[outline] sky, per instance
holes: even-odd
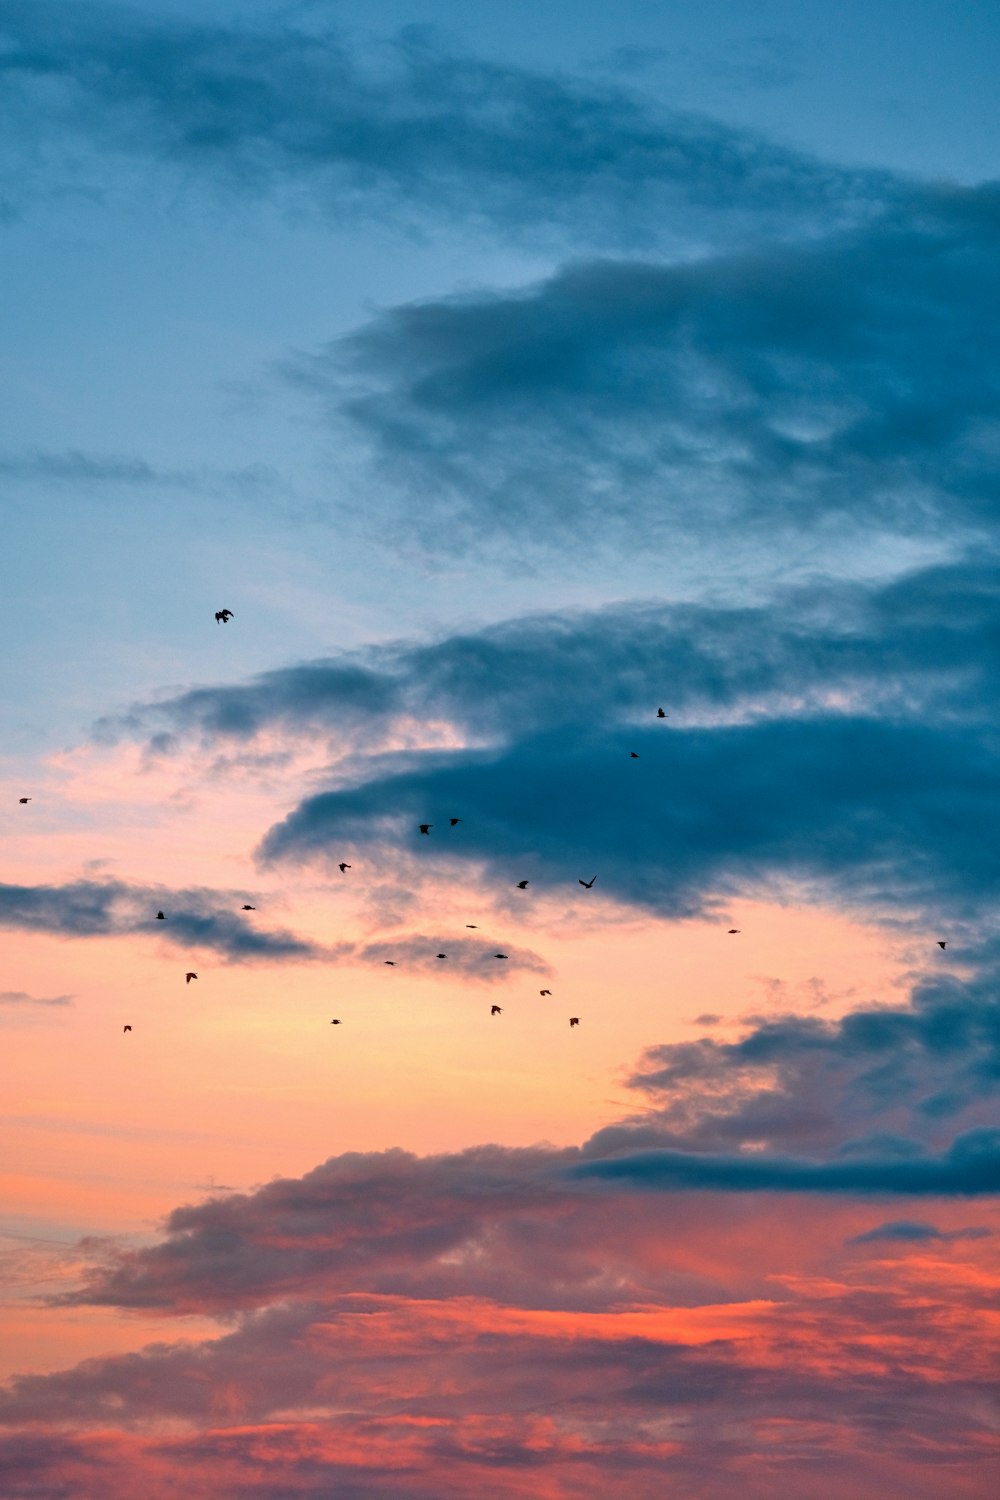
[[[0,1134],[0,1492],[14,1500],[404,1500],[791,1497],[795,1500],[982,1500],[996,1493],[1000,1011],[1000,489],[999,20],[980,0],[625,0],[464,6],[453,1],[7,0],[0,13],[0,494],[3,511],[0,683]]]

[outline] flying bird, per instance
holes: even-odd
[[[429,835],[430,828],[434,825],[426,824],[420,824],[419,829],[420,833],[424,835]]]
[[[353,867],[345,862],[339,862],[339,868],[342,873]]]
[[[465,924],[467,929],[473,930],[477,930],[477,924]]]
[[[739,929],[729,929],[727,935],[737,935],[742,931]]]
[[[341,1024],[341,1021],[338,1019],[332,1019],[330,1024],[335,1025]]]
[[[125,1024],[123,1028],[123,1034],[126,1032],[131,1032],[133,1028],[130,1024]]]
[[[387,960],[383,962],[389,966],[395,966],[395,961]]]
[[[507,959],[508,955],[501,953],[497,953],[493,956],[498,959]]]
[[[663,718],[669,717],[669,715],[666,715],[662,707],[659,707],[657,711],[657,717],[662,719]]]
[[[220,611],[215,611],[215,619],[217,623],[228,623],[229,619],[233,618],[233,612],[228,609],[223,609]]]
[[[589,882],[579,879],[578,883],[582,886],[587,889],[591,889],[593,885],[596,880],[596,876]]]
[[[186,972],[185,978],[188,985],[192,980],[196,980],[199,976],[193,972]]]
[[[439,959],[446,959],[447,955],[443,953],[439,953],[435,956]]]
[[[165,915],[162,910],[157,912],[156,917],[157,920],[165,920]]]
[[[548,989],[543,989],[539,991],[540,996],[551,996],[552,992]]]
[[[580,1021],[580,1017],[571,1017],[569,1020],[569,1024],[571,1028],[579,1025]]]
[[[502,1008],[498,1005],[495,1004],[491,1006],[491,1016],[493,1016],[502,1014]]]
[[[462,821],[460,818],[450,818],[449,820],[450,826],[454,827],[455,826]]]
[[[257,909],[253,906],[248,904],[244,904],[241,909],[244,911],[253,911]]]
[[[19,803],[23,805],[26,804],[32,800],[30,797],[19,797]]]
[[[523,880],[517,883],[517,888],[523,890],[527,888],[530,882],[527,880]]]
[[[630,758],[640,758],[638,754],[636,752],[632,751],[631,753],[630,751]]]
[[[937,940],[937,944],[943,951],[946,947],[946,942],[943,940]]]

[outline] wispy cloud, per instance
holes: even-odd
[[[75,997],[71,995],[62,995],[51,997],[37,997],[22,991],[8,991],[0,991],[0,1006],[21,1007],[65,1007],[71,1005]]]
[[[893,1242],[918,1245],[930,1242],[945,1243],[989,1237],[992,1231],[984,1227],[973,1226],[946,1231],[926,1222],[909,1220],[896,1220],[885,1222],[848,1240],[847,1244],[860,1245],[872,1243]]]

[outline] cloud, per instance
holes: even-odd
[[[79,938],[133,934],[153,935],[184,948],[199,947],[219,952],[232,961],[309,959],[321,956],[323,949],[280,929],[272,932],[253,928],[235,912],[222,907],[219,894],[203,890],[171,891],[161,887],[143,887],[116,881],[79,881],[58,885],[34,885],[0,884],[0,927]],[[156,917],[157,909],[165,909],[167,919],[160,923]]]
[[[815,241],[728,250],[670,263],[606,260],[569,264],[536,285],[505,292],[464,293],[386,309],[365,327],[285,364],[289,379],[319,398],[334,424],[369,443],[384,524],[440,547],[498,558],[552,547],[571,557],[584,538],[589,555],[604,543],[618,553],[702,540],[719,556],[736,535],[743,559],[783,538],[803,540],[804,529],[849,572],[878,534],[941,544],[942,537],[995,536],[998,356],[984,332],[983,308],[995,304],[1000,283],[998,188],[926,190],[916,202],[871,224]]]
[[[948,1243],[960,1240],[985,1238],[993,1232],[983,1227],[971,1227],[948,1231],[940,1230],[931,1224],[919,1221],[896,1220],[886,1222],[852,1238],[846,1242],[854,1245],[888,1241],[892,1242],[915,1243],[935,1242]]]
[[[22,1007],[20,1006],[63,1007],[71,1005],[75,997],[71,995],[63,995],[52,997],[36,997],[22,991],[0,991],[0,1006]]]
[[[177,164],[230,192],[300,194],[339,222],[356,211],[487,226],[537,241],[556,234],[607,246],[766,230],[779,233],[858,218],[909,191],[889,174],[838,168],[744,131],[691,115],[658,110],[619,87],[446,53],[426,28],[406,28],[389,46],[354,51],[326,27],[304,29],[284,18],[256,25],[146,16],[125,7],[9,1],[3,21],[7,141],[37,159],[45,146],[57,174],[56,144],[71,141],[79,175],[81,140],[108,158]]]

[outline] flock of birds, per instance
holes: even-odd
[[[234,612],[226,608],[215,612],[215,623],[227,624],[234,616]],[[578,884],[588,890],[592,889],[597,879],[596,874],[588,881],[578,877]],[[419,823],[418,828],[421,835],[430,836],[431,830],[435,825],[431,823]],[[198,979],[198,974],[193,971],[185,971],[185,985]],[[491,1017],[503,1015],[502,1007],[495,1003],[491,1005]],[[529,887],[531,881],[524,879],[516,882],[516,888],[523,891]],[[338,867],[342,874],[353,868],[347,861],[339,863]],[[580,1026],[580,1017],[572,1015],[569,1019],[570,1028]],[[449,817],[449,825],[452,829],[463,821],[460,817]],[[656,712],[656,718],[663,719],[670,717],[660,706]],[[23,796],[18,799],[20,805],[25,805],[34,800],[29,796]],[[492,956],[498,960],[506,960],[510,956],[499,951]],[[156,920],[166,921],[166,913],[162,910],[157,910]],[[544,988],[538,992],[541,997],[552,996],[552,990]],[[253,905],[246,903],[240,909],[245,912],[257,910]],[[727,929],[727,935],[739,935],[742,929]],[[937,947],[946,950],[946,940],[937,940]],[[341,1018],[332,1018],[330,1025],[342,1025]],[[387,966],[396,966],[396,960],[387,959],[383,962]],[[438,953],[435,957],[439,960],[447,960],[447,953]],[[133,1028],[131,1024],[124,1024],[123,1033],[131,1032]],[[477,930],[477,924],[467,923],[467,929]],[[640,758],[637,752],[630,751],[630,759]]]

